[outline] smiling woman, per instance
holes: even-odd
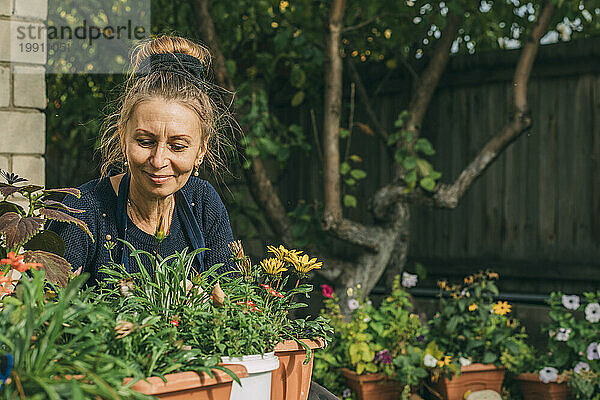
[[[84,213],[76,215],[86,223],[97,240],[93,241],[68,223],[54,223],[49,227],[63,237],[67,246],[65,257],[74,270],[81,267],[95,279],[104,279],[98,272],[99,267],[107,264],[111,257],[104,243],[119,238],[129,241],[136,249],[154,252],[156,243],[154,234],[161,220],[167,234],[159,249],[160,255],[165,256],[184,249],[209,248],[195,259],[195,269],[199,272],[217,263],[224,263],[228,269],[230,254],[227,244],[233,240],[227,212],[215,189],[206,181],[197,177],[199,166],[207,164],[217,175],[224,167],[219,157],[222,123],[228,121],[228,114],[220,98],[221,89],[211,84],[207,78],[210,56],[206,49],[184,38],[163,36],[142,44],[134,51],[132,59],[133,70],[121,99],[119,111],[108,119],[101,146],[103,156],[102,177],[81,186],[81,198],[73,200],[67,205]],[[130,272],[136,272],[138,267],[121,243],[117,243],[120,247],[120,260]],[[141,260],[150,268],[149,261]]]

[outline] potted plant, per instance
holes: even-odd
[[[440,301],[439,310],[429,322],[430,334],[430,341],[424,353],[423,364],[429,368],[434,384],[433,390],[447,400],[462,399],[467,391],[493,390],[500,393],[506,367],[510,364],[511,357],[518,355],[527,337],[525,332],[517,320],[509,317],[511,305],[504,301],[495,301],[493,297],[498,295],[498,290],[494,281],[498,279],[498,273],[481,271],[467,277],[459,284],[452,285],[445,281],[437,282],[440,289]]]
[[[519,375],[515,378],[519,383],[525,399],[535,399],[541,397],[551,399],[566,399],[573,395],[577,398],[593,398],[600,393],[600,384],[597,379],[600,372],[600,356],[598,356],[598,333],[600,333],[600,292],[592,293],[584,293],[583,297],[576,295],[567,295],[559,292],[552,293],[548,301],[550,308],[550,314],[551,323],[545,329],[548,334],[547,353],[537,359],[537,362],[529,366],[528,371]]]
[[[427,372],[421,365],[422,351],[419,347],[425,335],[425,329],[417,314],[413,313],[409,295],[402,287],[402,280],[397,276],[394,280],[392,293],[383,300],[379,307],[375,307],[369,299],[362,300],[360,288],[348,288],[350,316],[345,317],[341,314],[337,296],[328,287],[324,287],[325,305],[324,316],[330,320],[335,331],[333,339],[326,352],[317,355],[315,370],[315,378],[334,393],[345,398],[368,399],[389,399],[406,398],[418,388],[421,379],[427,376]]]
[[[0,381],[0,397],[5,399],[24,398],[104,398],[108,399],[131,398],[146,398],[123,383],[124,377],[131,376],[134,372],[130,365],[109,355],[106,344],[95,332],[111,329],[109,323],[112,311],[108,308],[92,301],[93,295],[89,290],[83,291],[81,287],[87,278],[85,274],[75,277],[63,288],[53,285],[48,281],[44,270],[30,269],[31,265],[25,263],[20,268],[23,274],[13,294],[2,297],[0,305],[0,353],[12,362],[2,367],[5,381]],[[9,258],[1,260],[3,267],[13,260]]]
[[[244,365],[247,374],[239,377],[231,390],[231,399],[245,398],[266,399],[271,397],[271,371],[278,369],[278,359],[274,354],[275,345],[283,339],[293,338],[293,332],[300,333],[299,327],[305,326],[304,333],[326,334],[328,327],[323,318],[312,321],[289,319],[288,310],[304,306],[293,299],[299,294],[308,294],[313,287],[299,282],[305,277],[298,275],[295,284],[288,284],[290,276],[282,276],[282,272],[286,271],[286,263],[276,259],[263,260],[259,266],[238,262],[238,271],[217,275],[216,271],[222,265],[215,265],[207,271],[197,274],[192,267],[192,261],[198,251],[178,253],[163,259],[157,252],[151,254],[129,248],[137,261],[140,273],[130,274],[122,266],[114,263],[101,269],[109,277],[105,286],[105,300],[110,302],[119,313],[119,318],[131,324],[134,335],[130,340],[138,346],[140,338],[148,338],[143,329],[153,329],[153,338],[168,328],[161,341],[187,350],[187,361],[195,360],[195,367],[215,368],[216,362],[206,365],[207,360],[221,361],[220,370],[227,371],[233,365]],[[305,274],[317,260],[300,258],[297,272]],[[148,257],[153,268],[146,268],[140,257]],[[114,248],[114,243],[109,242],[105,245],[110,249]],[[177,368],[187,367],[185,363],[179,363]],[[146,377],[153,371],[146,368]],[[161,237],[157,233],[157,247]],[[149,327],[151,321],[159,325]],[[122,348],[118,355],[125,355]]]

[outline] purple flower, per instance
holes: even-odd
[[[425,335],[421,334],[416,337],[417,342],[422,343],[426,342],[425,341]]]
[[[387,349],[385,349],[375,354],[374,362],[379,362],[383,364],[392,364],[392,359],[391,355]]]
[[[342,396],[343,398],[347,398],[351,396],[352,392],[351,391],[349,388],[347,388],[343,391]]]
[[[574,368],[574,372],[578,374],[579,374],[583,371],[589,371],[590,369],[590,367],[588,363],[584,362],[578,362]]]
[[[592,342],[587,348],[586,353],[587,351],[587,356],[588,360],[599,360],[600,356],[597,342]]]

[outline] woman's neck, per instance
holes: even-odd
[[[128,204],[129,215],[134,223],[141,229],[148,233],[154,234],[161,217],[162,216],[164,223],[164,230],[168,233],[171,223],[174,207],[175,200],[172,194],[164,198],[149,198],[138,191],[134,185],[130,185]]]

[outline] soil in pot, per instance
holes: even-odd
[[[271,396],[271,372],[279,367],[279,361],[273,352],[264,354],[252,355],[237,357],[222,357],[222,362],[228,369],[230,365],[242,365],[247,370],[248,376],[240,379],[241,387],[237,382],[233,382],[230,400],[270,400]]]
[[[164,375],[167,380],[165,383],[160,377],[151,377],[144,381],[138,381],[131,388],[143,394],[151,395],[162,399],[179,400],[228,400],[231,394],[233,378],[224,372],[219,370],[213,370],[213,375],[212,379],[207,373],[198,373],[190,371]],[[241,365],[231,365],[227,367],[242,380],[248,376],[245,368]],[[130,377],[123,382],[126,384],[131,381]]]
[[[539,375],[536,373],[524,373],[515,377],[515,379],[519,384],[524,400],[567,400],[570,394],[568,386],[565,382],[561,383],[544,383],[539,380]]]
[[[348,369],[342,367],[342,373],[346,380],[348,385],[357,396],[357,400],[398,400],[403,390],[401,383],[387,378],[384,374],[378,373],[371,373],[363,375],[359,375]]]
[[[278,344],[275,348],[275,354],[279,360],[279,368],[272,372],[272,377],[271,400],[306,400],[309,392],[313,366],[314,354],[312,356],[308,364],[304,364],[306,357],[306,351],[304,347],[293,340],[288,340]],[[323,348],[325,344],[323,340],[312,340],[304,339],[300,340],[307,345],[312,350]]]
[[[463,400],[466,392],[470,391],[472,392],[486,390],[493,390],[500,394],[505,372],[504,367],[497,367],[492,364],[485,364],[475,363],[461,368],[461,375],[456,375],[451,380],[445,377],[441,378],[433,385],[435,390],[441,395],[443,399],[450,400]]]

